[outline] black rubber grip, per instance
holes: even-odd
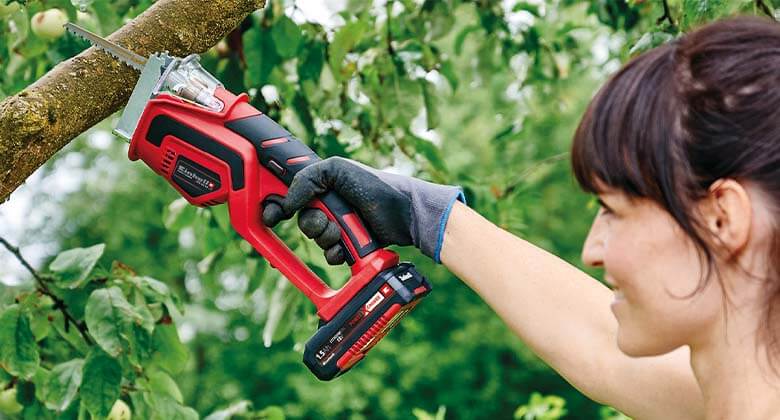
[[[255,147],[260,163],[273,173],[289,187],[296,173],[305,167],[321,160],[309,147],[291,134],[285,129],[265,115],[261,114],[226,122],[224,126],[250,141]],[[319,198],[335,217],[341,228],[346,233],[357,252],[358,256],[350,255],[348,247],[344,246],[346,262],[351,265],[359,258],[364,257],[380,247],[374,239],[355,211],[335,192],[329,192]],[[362,229],[366,235],[356,232],[352,227],[357,224],[361,225],[356,229]]]

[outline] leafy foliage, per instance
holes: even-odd
[[[92,137],[112,124],[110,120],[66,148],[43,172],[53,173],[61,163],[75,159],[85,176],[75,193],[36,196],[36,202],[56,208],[60,218],[29,230],[28,237],[54,240],[63,248],[33,280],[0,292],[0,387],[13,391],[11,409],[23,418],[104,418],[120,399],[132,407],[134,418],[164,419],[293,418],[497,418],[540,419],[577,418],[625,419],[624,415],[590,401],[538,360],[464,284],[408,248],[396,250],[428,276],[436,291],[354,370],[332,383],[317,382],[300,362],[302,345],[318,326],[313,306],[232,231],[225,206],[205,209],[190,207],[154,173],[126,162],[123,145],[95,146]],[[629,57],[671,40],[703,22],[737,13],[774,13],[767,2],[684,0],[499,1],[425,0],[351,1],[326,24],[308,19],[293,1],[273,0],[202,57],[203,64],[234,92],[248,92],[252,104],[290,129],[322,156],[346,156],[379,167],[390,167],[436,182],[463,185],[470,205],[494,223],[574,262],[594,209],[589,198],[576,191],[565,162],[571,134],[595,86]],[[72,37],[41,39],[29,28],[31,15],[50,8],[61,8],[70,20],[106,35],[151,5],[151,0],[95,0],[82,14],[68,0],[30,0],[19,6],[6,0],[0,8],[0,97],[16,93],[88,45]],[[346,268],[328,266],[318,248],[301,235],[292,221],[274,230],[327,284],[338,288],[348,276]]]

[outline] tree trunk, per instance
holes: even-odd
[[[0,102],[0,203],[6,200],[19,185],[54,154],[71,140],[125,105],[140,74],[93,47],[70,59],[60,63],[40,79],[19,93]],[[265,0],[159,0],[141,15],[115,32],[108,39],[141,55],[167,50],[170,54],[183,57],[191,53],[202,53],[215,44],[237,26],[249,13],[265,5]]]

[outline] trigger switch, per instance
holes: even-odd
[[[356,261],[355,260],[349,251],[343,239],[338,242],[341,246],[343,251],[343,255],[345,256],[345,260],[349,266],[350,266],[354,265]]]
[[[279,177],[285,176],[286,172],[287,172],[285,168],[280,165],[279,163],[272,159],[268,161],[268,167]]]

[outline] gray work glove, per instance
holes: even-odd
[[[362,219],[381,246],[394,245],[413,245],[440,264],[440,254],[445,226],[451,209],[456,199],[465,203],[465,197],[460,187],[435,184],[411,177],[382,172],[352,160],[333,156],[306,167],[296,174],[288,190],[287,196],[266,203],[262,215],[264,224],[271,228],[284,219],[289,219],[299,209],[298,225],[307,237],[314,239],[319,246],[324,249],[327,262],[333,266],[345,262],[345,251],[339,242],[340,230],[337,223],[329,220],[321,210],[313,208],[303,209],[312,199],[331,190],[336,192],[359,213]]]

